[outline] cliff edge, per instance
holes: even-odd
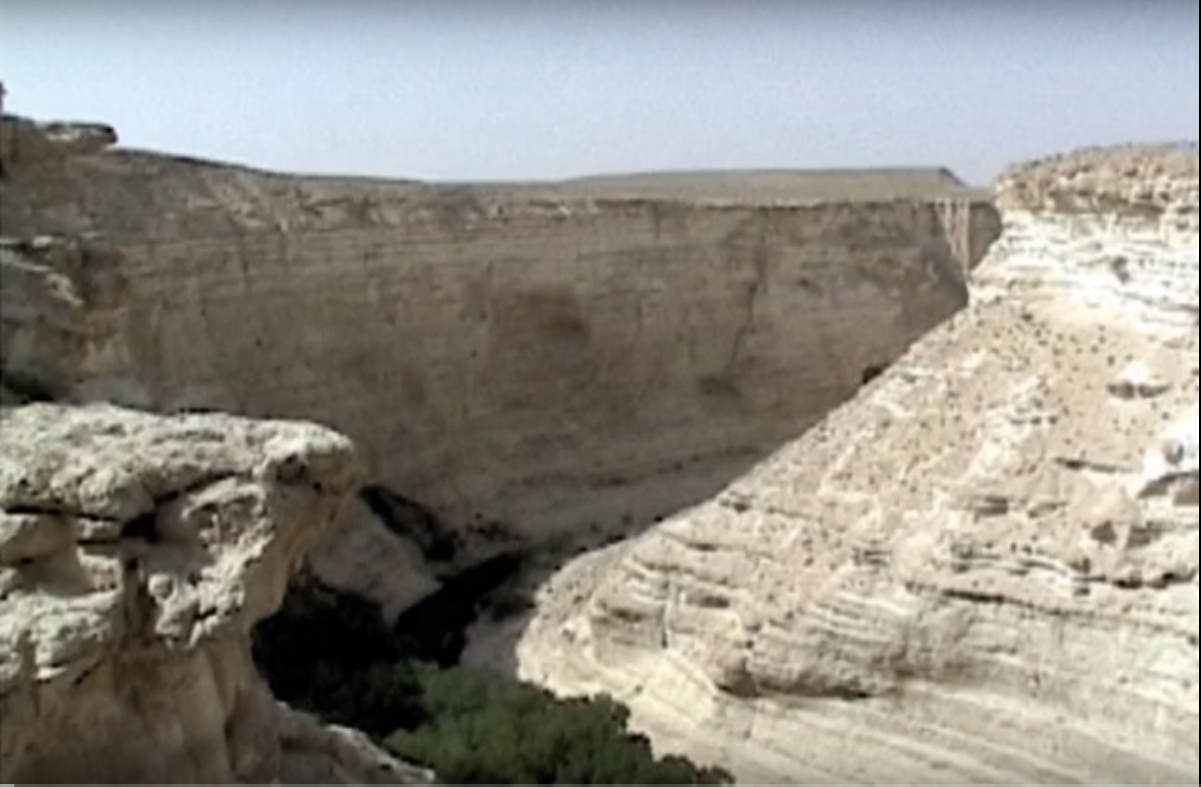
[[[1198,159],[1195,149],[1133,146],[1083,151],[1010,169],[996,184],[1004,231],[972,278],[972,304],[917,343],[894,366],[799,439],[780,449],[708,501],[670,518],[647,535],[574,560],[543,587],[517,650],[520,675],[566,694],[609,691],[631,706],[635,720],[661,748],[724,764],[745,781],[912,783],[1195,783],[1198,776],[1198,329]]]

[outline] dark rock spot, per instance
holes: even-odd
[[[863,370],[861,377],[861,384],[866,385],[878,377],[885,371],[885,367],[882,365],[870,365]]]
[[[395,492],[380,484],[370,484],[362,488],[359,493],[360,498],[383,524],[397,536],[409,539],[416,543],[426,559],[435,562],[447,562],[452,561],[462,545],[460,536],[442,523],[434,513],[419,503]]]
[[[121,530],[121,539],[139,539],[151,544],[159,544],[160,536],[156,522],[156,516],[153,511],[139,516],[126,523]]]

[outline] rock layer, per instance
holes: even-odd
[[[868,376],[966,303],[963,270],[973,266],[996,233],[993,207],[944,173],[720,173],[679,181],[617,179],[544,186],[446,187],[414,183],[287,176],[139,152],[109,150],[10,166],[0,202],[0,226],[25,240],[47,235],[76,246],[84,265],[57,264],[39,251],[21,252],[27,280],[46,291],[55,276],[80,297],[59,298],[56,331],[43,344],[68,342],[77,356],[71,396],[160,410],[215,409],[257,416],[315,419],[347,434],[360,446],[373,480],[419,500],[457,528],[495,521],[531,537],[648,522],[703,498],[853,393]],[[4,362],[17,377],[62,376],[18,359],[31,357],[31,327],[8,322],[3,329],[23,336]]]
[[[16,783],[271,783],[279,779],[331,783],[406,783],[429,778],[393,762],[348,732],[326,728],[275,704],[251,663],[248,633],[254,623],[277,610],[291,573],[313,543],[330,530],[362,478],[362,468],[349,440],[323,428],[301,423],[257,422],[220,415],[164,418],[103,405],[79,407],[40,404],[0,410],[0,766],[0,780]]]
[[[972,305],[926,337],[847,405],[701,505],[671,518],[640,538],[576,560],[547,583],[517,651],[520,674],[564,693],[611,692],[631,705],[635,721],[662,747],[722,763],[748,781],[912,783],[1195,783],[1198,775],[1197,237],[1197,152],[1133,147],[1090,151],[1014,168],[997,184],[1005,231],[975,275]]]

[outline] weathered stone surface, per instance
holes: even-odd
[[[435,777],[432,772],[397,761],[379,749],[361,732],[336,725],[324,725],[310,715],[290,709],[281,704],[280,741],[283,748],[279,784],[433,784]]]
[[[854,392],[867,372],[890,363],[917,338],[966,303],[963,269],[971,267],[995,235],[995,211],[945,173],[727,173],[677,181],[617,179],[544,186],[448,187],[399,182],[286,176],[132,151],[110,150],[51,167],[16,169],[1,186],[0,225],[10,235],[71,238],[97,231],[86,252],[101,261],[67,277],[83,298],[85,340],[72,395],[77,400],[104,399],[156,410],[216,409],[257,416],[315,419],[346,433],[360,446],[373,479],[424,503],[457,528],[493,521],[532,537],[648,523],[708,495]]]
[[[635,720],[661,746],[727,765],[747,781],[969,783],[1195,783],[1198,775],[1197,240],[1197,155],[1162,149],[1120,149],[1109,155],[1098,151],[1013,169],[1000,183],[1006,231],[974,276],[973,304],[914,346],[900,362],[812,430],[759,464],[713,499],[667,520],[643,537],[576,560],[547,583],[517,650],[520,674],[564,693],[611,691],[631,705]]]
[[[0,381],[13,403],[32,400],[47,400],[68,395],[72,390],[83,361],[86,339],[84,302],[74,283],[78,278],[80,256],[78,246],[49,238],[35,238],[28,242],[0,239],[0,370]]]
[[[317,579],[329,587],[352,590],[356,594],[379,605],[384,618],[390,623],[403,611],[440,588],[441,584],[428,562],[413,542],[389,532],[361,501],[355,501],[348,511],[346,526],[336,529],[313,548],[309,565]]]
[[[1034,212],[1042,214],[1056,213],[1068,216],[1081,213],[1159,220],[1164,212],[1181,217],[1191,217],[1195,231],[1197,212],[1197,149],[1186,145],[1132,146],[1087,148],[1011,166],[998,180],[996,194],[998,205],[1008,213]]]
[[[289,577],[310,546],[333,526],[363,474],[350,441],[334,432],[310,424],[251,421],[222,415],[162,417],[101,405],[79,407],[38,404],[0,410],[0,780],[18,783],[271,783],[283,774],[300,782],[340,783],[333,773],[351,778],[346,783],[405,783],[415,774],[396,764],[386,779],[379,765],[391,762],[346,732],[324,730],[279,710],[250,662],[248,632],[254,623],[278,609]]]

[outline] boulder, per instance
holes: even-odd
[[[0,410],[0,780],[16,783],[278,783],[279,779],[331,783],[408,783],[430,779],[392,760],[353,733],[327,728],[276,704],[251,662],[249,634],[253,625],[279,608],[289,579],[313,544],[338,525],[343,508],[361,482],[363,469],[348,438],[309,423],[248,420],[220,414],[165,417],[103,405],[32,404]]]

